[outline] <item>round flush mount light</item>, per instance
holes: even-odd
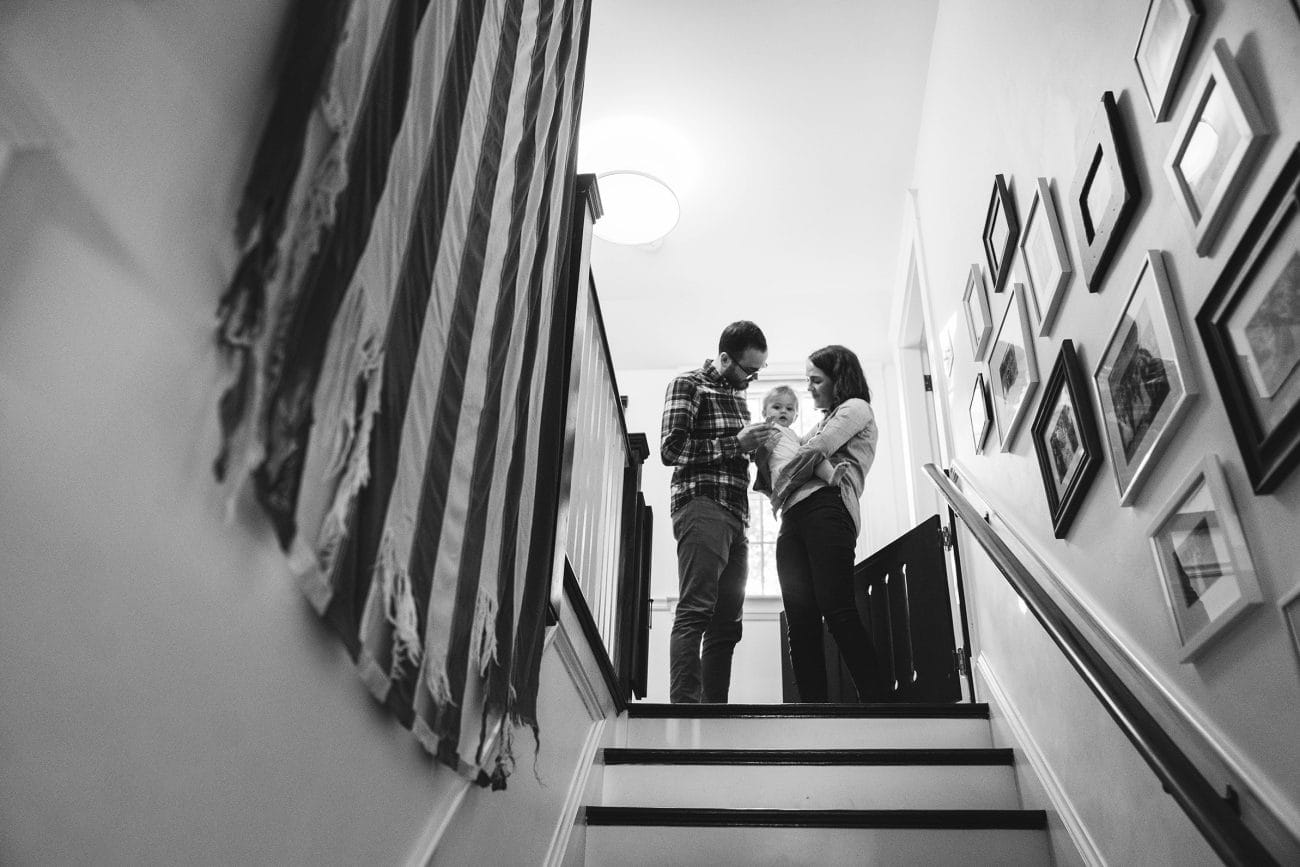
[[[680,217],[680,204],[674,192],[659,179],[646,173],[632,170],[617,170],[598,175],[598,185],[603,214],[592,229],[596,236],[613,243],[628,245],[644,245],[659,241],[675,228]]]

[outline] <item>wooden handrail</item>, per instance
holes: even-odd
[[[1241,818],[1171,738],[1036,579],[944,473],[931,462],[923,468],[959,518],[1024,601],[1045,630],[1139,752],[1208,843],[1227,864],[1248,867],[1277,864],[1276,860],[1244,824]]]

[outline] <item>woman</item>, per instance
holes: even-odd
[[[875,653],[854,604],[853,575],[856,540],[860,530],[860,498],[866,474],[874,461],[878,432],[870,402],[870,391],[857,356],[844,346],[832,345],[813,352],[806,363],[808,386],[816,407],[826,416],[804,439],[798,453],[773,482],[782,517],[776,549],[778,575],[786,616],[791,666],[801,702],[827,702],[827,680],[821,625],[824,618],[863,702],[878,701],[885,697]],[[823,460],[850,464],[837,486],[813,477],[814,468]]]

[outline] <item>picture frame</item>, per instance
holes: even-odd
[[[982,360],[988,346],[993,327],[991,310],[982,274],[978,264],[973,264],[969,271],[963,297],[963,308],[965,312],[974,360]]]
[[[1176,94],[1179,77],[1185,64],[1201,15],[1197,0],[1150,0],[1133,59],[1154,119],[1158,123],[1167,119]]]
[[[1049,180],[1040,176],[1036,182],[1035,192],[1026,216],[1020,242],[1021,260],[1026,278],[1025,282],[1034,300],[1039,320],[1038,335],[1048,336],[1072,274],[1072,266]]]
[[[1090,131],[1079,152],[1079,161],[1070,187],[1069,212],[1079,250],[1079,264],[1089,291],[1100,292],[1107,267],[1133,215],[1140,191],[1118,109],[1113,93],[1106,90],[1093,116]]]
[[[1072,340],[1062,340],[1059,353],[1044,387],[1044,392],[1031,427],[1033,440],[1056,539],[1064,538],[1100,467],[1102,451],[1089,389]]]
[[[1297,586],[1282,597],[1277,604],[1287,626],[1288,632],[1291,638],[1293,649],[1300,660],[1300,586]],[[1300,16],[1300,10],[1296,13]]]
[[[1274,491],[1300,463],[1300,143],[1293,150],[1196,315],[1196,324],[1251,484],[1257,495]]]
[[[972,437],[976,454],[982,454],[992,423],[990,399],[986,382],[982,373],[977,373],[968,407],[968,413],[970,421]]]
[[[1164,164],[1164,170],[1194,239],[1198,256],[1208,256],[1267,139],[1269,129],[1225,40],[1220,38],[1214,44],[1192,90],[1192,97],[1179,122],[1178,130]]]
[[[1002,451],[1010,451],[1017,433],[1031,405],[1031,400],[1039,383],[1039,378],[1034,341],[1029,325],[1026,295],[1027,291],[1023,284],[1016,282],[988,356],[990,393]]]
[[[1184,339],[1179,315],[1160,250],[1149,250],[1093,375],[1101,408],[1101,422],[1122,506],[1131,505],[1199,391]]]
[[[996,294],[1004,291],[1012,259],[1020,234],[1019,221],[1014,199],[1003,174],[996,174],[988,205],[982,238],[988,270]]]
[[[1181,650],[1181,662],[1191,662],[1205,652],[1211,643],[1247,612],[1262,603],[1262,596],[1247,543],[1232,501],[1231,492],[1216,454],[1207,454],[1187,476],[1149,525],[1147,533]]]

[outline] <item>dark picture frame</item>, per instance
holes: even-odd
[[[1079,161],[1071,184],[1068,207],[1080,254],[1079,259],[1085,282],[1092,293],[1100,291],[1107,267],[1133,215],[1140,191],[1115,98],[1112,92],[1105,91],[1093,117],[1089,134],[1079,152]]]
[[[988,356],[989,388],[1002,451],[1010,451],[1031,405],[1040,380],[1033,334],[1030,328],[1026,286],[1016,282]]]
[[[1197,314],[1196,323],[1254,492],[1261,495],[1273,492],[1300,462],[1300,145],[1295,146]]]
[[[1167,119],[1177,90],[1178,81],[1187,58],[1201,15],[1198,0],[1150,0],[1133,59],[1154,119],[1158,123]]]
[[[1181,650],[1181,662],[1191,662],[1234,623],[1262,602],[1262,595],[1246,539],[1234,507],[1230,489],[1216,454],[1206,455],[1179,486],[1152,521],[1147,533]]]
[[[982,373],[977,373],[968,407],[968,412],[975,453],[982,454],[990,430],[992,426],[992,410],[988,388]]]
[[[968,274],[963,296],[963,308],[966,318],[973,356],[975,360],[982,360],[989,344],[993,326],[991,310],[982,273],[978,264],[972,264]]]
[[[1170,150],[1164,163],[1164,170],[1194,239],[1197,255],[1208,256],[1268,137],[1269,129],[1225,40],[1218,39],[1197,78],[1190,101],[1182,116]]]
[[[1100,425],[1103,429],[1122,506],[1131,505],[1199,392],[1193,367],[1185,343],[1178,309],[1168,278],[1161,250],[1149,250],[1093,375],[1101,409]]]
[[[1064,538],[1100,467],[1102,449],[1092,406],[1091,395],[1072,340],[1064,339],[1046,384],[1039,408],[1030,427],[1056,538]]]
[[[1300,586],[1297,586],[1280,598],[1278,602],[1278,607],[1286,623],[1292,646],[1298,660],[1300,660]],[[1297,15],[1300,15],[1300,6],[1297,6]],[[1293,0],[1299,4],[1300,0]]]
[[[988,205],[982,238],[988,270],[996,294],[1004,291],[1012,260],[1020,234],[1020,227],[1015,203],[1004,175],[996,173]]]
[[[1020,242],[1022,267],[1038,316],[1040,336],[1048,336],[1073,272],[1066,242],[1059,220],[1055,199],[1048,178],[1038,177],[1035,192],[1025,219]]]

